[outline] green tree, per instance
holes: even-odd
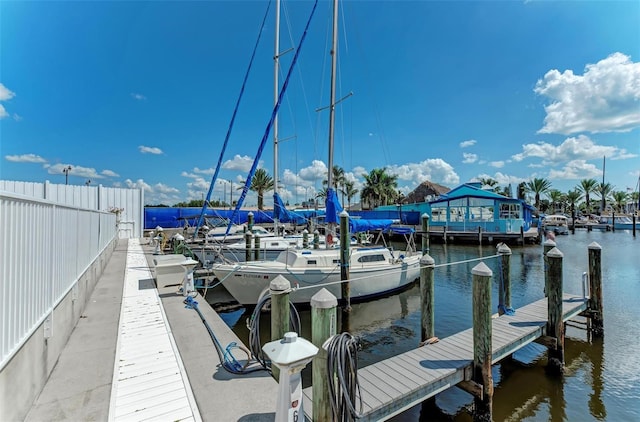
[[[582,193],[577,189],[573,190],[570,190],[566,195],[566,199],[570,206],[570,210],[573,216],[574,210],[575,212],[575,207],[582,198]]]
[[[535,195],[535,205],[534,203],[535,208],[539,210],[540,202],[540,195],[545,193],[549,191],[551,187],[551,183],[547,180],[543,178],[534,178],[533,180],[526,182],[525,187],[526,191]]]
[[[362,198],[367,200],[368,203],[374,208],[381,205],[393,204],[397,196],[397,175],[389,175],[384,168],[372,169],[368,174],[362,175],[365,180],[364,186],[362,190]]]
[[[606,211],[607,200],[609,200],[614,190],[614,186],[607,182],[608,183],[599,183],[596,189],[597,194],[599,194],[601,202],[601,212]]]
[[[488,187],[490,188],[487,190],[493,191],[497,193],[500,193],[498,192],[499,186],[498,188],[499,183],[498,181],[494,179],[489,177],[490,178],[480,178],[480,182],[482,183],[482,188],[485,189]]]
[[[581,192],[584,196],[586,204],[586,212],[588,215],[591,211],[590,200],[590,194],[595,193],[598,183],[595,179],[582,179],[579,185],[576,189]]]
[[[348,208],[350,211],[351,205],[351,200],[358,194],[359,190],[354,187],[354,182],[350,181],[346,181],[344,185],[344,192],[346,196],[348,204]]]
[[[274,189],[274,179],[270,176],[266,170],[259,168],[255,173],[251,180],[251,183],[249,189],[257,193],[257,203],[259,211],[264,209],[264,192]]]
[[[547,193],[547,195],[549,199],[554,213],[558,206],[561,206],[563,201],[564,201],[564,194],[560,191],[556,189],[550,189]]]
[[[629,196],[626,192],[622,191],[613,192],[612,197],[616,207],[617,212],[623,212],[626,204],[629,198]]]

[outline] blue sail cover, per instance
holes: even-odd
[[[282,199],[278,193],[274,193],[274,219],[276,219],[280,222],[287,223],[301,224],[305,224],[307,220],[305,216],[292,211],[287,210],[284,203]]]
[[[349,231],[352,233],[380,230],[388,230],[396,220],[390,219],[356,219],[349,217]],[[325,221],[328,223],[338,223],[340,214],[344,210],[340,203],[336,191],[332,188],[327,189],[326,212]]]

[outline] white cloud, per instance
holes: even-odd
[[[104,179],[104,176],[100,174],[93,168],[89,168],[81,166],[75,166],[71,165],[71,169],[68,174],[69,177],[78,177],[92,179]],[[69,166],[69,164],[62,164],[61,163],[50,165],[46,164],[42,167],[46,168],[49,174],[60,175],[64,174],[63,170]]]
[[[0,84],[0,101],[6,101],[12,99],[15,95],[16,94],[7,88],[1,83]]]
[[[556,69],[548,71],[543,78],[537,81],[534,92],[550,99],[552,104],[545,106],[546,115],[543,128],[538,133],[552,133],[571,134],[579,132],[599,132],[628,131],[640,125],[640,63],[634,63],[629,56],[617,52],[594,64],[587,64],[583,75],[575,75],[572,70],[565,70],[562,74]]]
[[[4,107],[0,104],[0,119],[8,117],[9,115]]]
[[[24,154],[22,155],[9,155],[5,156],[5,159],[9,161],[16,162],[39,163],[45,163],[48,161],[38,155],[34,154]]]
[[[551,169],[549,172],[548,178],[554,180],[563,179],[578,180],[602,177],[602,170],[596,167],[594,164],[588,163],[584,160],[574,160],[565,164],[561,170]]]
[[[253,164],[253,158],[246,156],[235,155],[233,159],[225,161],[222,166],[223,169],[240,171],[246,173],[248,173],[251,168]]]
[[[312,182],[321,182],[327,178],[327,167],[325,163],[319,160],[313,160],[310,166],[304,168],[300,170],[298,174],[301,179],[305,181]]]
[[[500,186],[506,186],[512,183],[512,189],[514,189],[516,185],[521,182],[529,180],[529,178],[524,178],[516,176],[506,174],[499,172],[494,173],[496,174],[491,175],[485,174],[487,173],[479,174],[476,178],[475,176],[476,181],[480,181],[482,179],[488,179],[490,178],[496,180]],[[515,195],[515,190],[513,192]]]
[[[138,148],[141,153],[144,154],[148,154],[146,153],[158,155],[163,154],[163,152],[160,148],[154,147],[149,147],[141,145]]]
[[[120,175],[116,173],[111,170],[104,170],[100,173],[106,177],[119,177]]]
[[[463,161],[461,161],[465,164],[468,164],[476,162],[478,158],[477,154],[469,153],[463,153]]]
[[[411,180],[416,186],[421,183],[427,180],[432,182],[450,186],[459,184],[460,179],[452,166],[442,159],[428,159],[418,163],[410,163],[402,165],[387,166],[389,173],[398,175],[399,180]]]
[[[504,161],[493,161],[488,164],[492,167],[499,168],[500,168],[504,167],[505,163]]]
[[[459,143],[460,148],[465,148],[473,146],[478,142],[476,140],[470,139],[472,140],[463,141]]]
[[[142,101],[148,99],[143,94],[135,93],[131,93],[131,97],[135,99],[135,100]]]
[[[16,113],[13,114],[13,119],[18,122],[23,120],[23,117],[19,115]]]
[[[580,135],[578,136],[565,139],[561,144],[557,146],[544,142],[540,142],[536,144],[526,144],[522,146],[524,152],[516,154],[511,157],[514,161],[519,162],[527,158],[533,157],[542,159],[542,165],[555,165],[569,161],[576,160],[581,160],[600,159],[605,156],[614,159],[629,158],[630,154],[624,149],[612,146],[596,145],[587,135]]]

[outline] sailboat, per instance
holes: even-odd
[[[255,305],[268,288],[271,281],[281,275],[289,280],[294,289],[290,296],[290,300],[295,303],[308,303],[313,295],[324,287],[341,299],[341,262],[339,249],[293,249],[281,252],[274,261],[257,261],[241,263],[215,265],[212,270],[217,278],[237,301],[244,305]],[[419,277],[421,254],[409,252],[396,253],[385,246],[355,248],[350,250],[349,262],[351,302],[362,301],[406,288]],[[337,56],[338,1],[334,0],[333,9],[333,28],[329,133],[329,164],[327,202],[327,221],[334,224],[327,233],[335,233],[335,223],[341,208],[331,184],[331,170],[333,166],[333,138],[335,114],[335,79]],[[354,219],[350,224],[356,224]]]

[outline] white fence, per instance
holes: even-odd
[[[58,303],[76,284],[79,278],[117,235],[116,213],[65,205],[29,196],[0,191],[0,369],[2,369],[23,343],[47,318]]]
[[[27,196],[36,199],[44,199],[56,203],[86,209],[102,211],[111,211],[120,210],[119,238],[138,238],[143,237],[144,215],[144,192],[140,189],[109,188],[101,185],[91,186],[52,184],[47,181],[43,183],[39,183],[16,181],[6,181],[0,180],[0,191],[5,191]]]

